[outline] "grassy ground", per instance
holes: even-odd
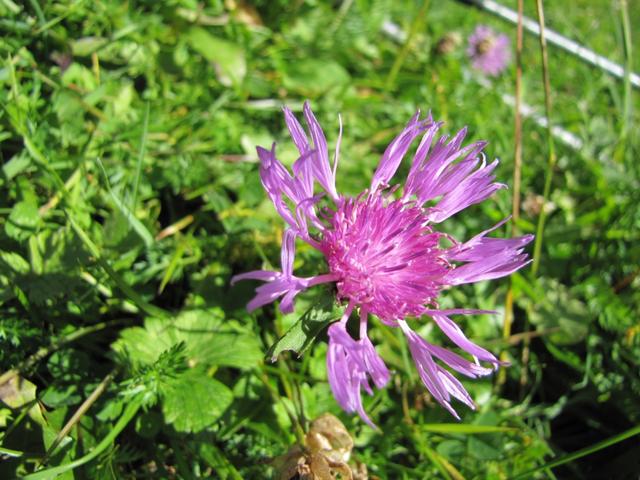
[[[481,22],[515,37],[515,27],[454,0],[430,3],[362,0],[337,3],[309,1],[201,2],[0,0],[0,102],[0,286],[0,438],[1,478],[267,478],[285,470],[280,459],[309,430],[309,421],[328,411],[339,417],[355,442],[352,464],[365,464],[371,478],[581,478],[635,478],[640,470],[638,438],[612,442],[614,446],[550,470],[545,465],[640,424],[640,324],[638,153],[639,92],[549,45],[552,122],[577,136],[584,145],[577,151],[556,139],[550,198],[542,199],[549,152],[548,132],[529,119],[524,120],[520,232],[534,233],[542,204],[548,212],[537,274],[528,269],[506,280],[449,290],[442,305],[503,311],[509,287],[514,295],[514,323],[505,333],[501,316],[480,316],[461,325],[470,337],[511,361],[503,376],[464,383],[480,407],[477,412],[460,409],[463,422],[457,423],[427,395],[399,335],[373,326],[371,336],[394,373],[390,386],[364,402],[381,433],[342,412],[331,395],[325,373],[326,336],[323,332],[301,358],[285,352],[275,364],[263,359],[270,346],[315,302],[314,291],[298,300],[295,313],[283,317],[273,306],[246,314],[253,285],[229,286],[233,274],[278,263],[282,225],[260,184],[255,146],[278,142],[278,154],[289,165],[296,157],[279,108],[285,104],[296,110],[309,98],[333,149],[340,112],[345,126],[337,189],[353,195],[367,186],[384,147],[417,109],[430,110],[450,134],[467,125],[470,139],[489,139],[488,156],[501,158],[498,180],[511,185],[514,172],[514,110],[502,97],[514,94],[515,68],[486,83],[471,69],[465,55],[465,38]],[[640,64],[640,29],[632,28],[626,51],[620,1],[586,0],[545,4],[547,25],[618,62]],[[445,223],[446,230],[465,239],[512,212],[511,189]],[[544,117],[544,94],[538,38],[526,35],[523,54],[523,100]],[[318,272],[318,256],[300,247],[296,267],[301,274]],[[387,19],[413,34],[401,44],[381,31]],[[447,54],[438,51],[438,41],[451,34],[460,39]],[[640,23],[640,10],[629,5],[630,26]],[[526,2],[525,14],[535,18],[535,2]],[[438,340],[427,324],[420,333]]]

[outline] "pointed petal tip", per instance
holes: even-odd
[[[290,303],[285,304],[284,301],[281,301],[279,308],[282,313],[286,315],[287,314],[293,313],[294,309],[293,303],[288,304]]]
[[[371,420],[365,412],[363,407],[357,408],[357,412],[362,421],[364,422],[373,429],[381,433],[381,429],[373,422]]]
[[[461,418],[449,402],[442,402],[441,404],[456,420],[461,421]]]
[[[252,304],[247,304],[246,309],[249,314],[253,313],[258,308],[260,307],[252,305],[250,305]]]

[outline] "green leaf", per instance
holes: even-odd
[[[12,252],[0,251],[0,272],[7,274],[13,273],[22,274],[22,275],[27,274],[30,270],[30,266],[28,262],[22,257],[18,253]]]
[[[549,279],[541,279],[540,281],[546,293],[544,300],[538,304],[536,308],[532,310],[530,319],[539,329],[548,330],[550,333],[548,338],[557,345],[571,345],[582,341],[585,337],[593,317],[584,303],[576,297],[572,291],[555,280]]]
[[[243,329],[233,322],[225,320],[220,310],[194,310],[181,313],[173,322],[157,318],[148,318],[145,322],[145,326],[126,329],[121,333],[121,338],[112,346],[116,351],[126,356],[134,366],[149,365],[156,361],[160,354],[180,342],[184,342],[188,361],[191,366],[202,364],[208,366],[227,366],[241,368],[249,368],[258,364],[262,358],[262,349],[257,337],[252,333]]]
[[[228,86],[241,81],[246,74],[246,63],[244,50],[234,43],[219,38],[212,35],[202,28],[195,27],[190,29],[187,34],[187,41],[191,47],[209,61],[215,64],[218,79],[223,85]]]
[[[503,452],[491,444],[482,440],[474,436],[469,437],[467,452],[472,456],[481,461],[494,460],[500,459],[503,455]]]
[[[37,204],[32,202],[22,201],[15,204],[10,214],[5,227],[5,231],[8,236],[18,241],[24,240],[36,233],[40,220]]]
[[[31,157],[23,151],[14,156],[7,162],[3,164],[2,169],[5,179],[9,181],[16,176],[21,173],[29,167],[31,163]]]
[[[193,368],[170,380],[162,387],[161,394],[163,399],[162,406],[166,421],[174,426],[177,431],[184,432],[199,432],[214,423],[224,412],[231,403],[233,398],[231,390],[220,382],[207,376],[206,371],[201,368]]]
[[[100,37],[95,37],[86,37],[80,38],[71,42],[71,47],[73,55],[81,57],[90,55],[94,52],[108,43],[108,39]]]
[[[309,58],[301,61],[292,63],[283,80],[284,87],[306,96],[317,96],[326,92],[332,88],[348,84],[350,80],[348,72],[338,63],[334,61]]]
[[[333,321],[338,319],[343,315],[344,307],[338,307],[332,295],[326,292],[315,305],[310,308],[269,350],[266,356],[274,362],[280,353],[286,350],[296,351],[300,357],[309,347],[313,341],[323,328]]]

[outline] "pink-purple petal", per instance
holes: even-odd
[[[469,354],[475,357],[479,360],[488,362],[492,364],[496,367],[501,363],[492,353],[472,342],[465,336],[461,328],[452,320],[448,316],[444,315],[430,314],[438,326],[452,342]]]
[[[311,109],[308,102],[304,103],[304,114],[316,152],[313,163],[313,169],[315,177],[321,185],[333,199],[339,198],[335,186],[335,178],[329,162],[327,142],[323,131]]]
[[[283,108],[286,124],[292,139],[302,157],[309,149],[309,144],[306,133],[301,125],[291,110],[285,106]]]
[[[494,177],[491,173],[499,163],[496,159],[495,161],[488,165],[483,161],[481,166],[475,171],[457,184],[448,192],[444,196],[428,214],[429,220],[435,223],[439,223],[473,204],[478,203],[485,200],[499,189],[507,187],[503,184],[493,182]]]
[[[246,280],[259,280],[267,282],[272,281],[280,276],[281,274],[280,272],[259,270],[256,270],[236,275],[231,278],[231,285],[233,285],[239,281]]]
[[[371,375],[379,389],[376,378],[381,379],[381,372],[370,370],[372,355],[374,356],[373,363],[373,368],[380,368],[379,362],[386,369],[372,346],[369,350],[367,345],[352,338],[346,330],[346,321],[340,321],[331,325],[328,330],[329,342],[327,357],[327,370],[329,383],[334,396],[342,408],[349,413],[357,412],[362,420],[373,428],[377,428],[365,412],[362,402],[361,390],[365,389],[369,395],[373,393],[368,381],[368,376]]]
[[[370,192],[373,193],[377,191],[379,187],[386,187],[395,173],[414,139],[419,135],[426,130],[430,121],[430,117],[425,121],[419,121],[420,112],[418,111],[412,118],[400,134],[389,144],[382,157],[371,182]]]

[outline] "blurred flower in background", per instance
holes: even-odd
[[[270,150],[258,147],[261,180],[275,207],[287,224],[282,243],[282,271],[253,271],[235,276],[232,282],[249,279],[265,281],[247,307],[252,310],[282,297],[280,307],[283,312],[292,312],[294,297],[303,290],[318,284],[336,282],[338,300],[346,302],[346,309],[340,321],[330,326],[327,359],[328,379],[335,398],[345,411],[358,413],[364,421],[373,426],[362,405],[361,389],[372,394],[370,379],[377,388],[383,388],[391,376],[367,335],[368,314],[373,314],[389,327],[400,327],[406,337],[421,378],[435,399],[458,419],[450,401],[454,398],[474,409],[474,403],[460,382],[436,360],[471,379],[489,374],[501,364],[494,355],[470,341],[449,316],[489,313],[485,311],[464,309],[441,310],[436,299],[442,290],[451,286],[507,276],[530,262],[522,248],[534,238],[531,234],[510,240],[486,237],[506,220],[463,243],[432,227],[468,207],[485,200],[504,185],[494,182],[493,172],[499,161],[487,164],[482,151],[487,142],[478,142],[462,147],[467,128],[461,130],[450,140],[444,135],[434,144],[434,139],[442,124],[416,114],[387,148],[374,175],[370,187],[355,198],[345,197],[337,192],[335,183],[341,135],[338,140],[332,165],[329,160],[326,138],[309,105],[305,103],[304,114],[312,141],[291,111],[284,108],[286,122],[300,156],[293,166],[293,176],[275,156],[275,143]],[[330,271],[308,278],[293,276],[296,238],[304,241],[324,255]],[[473,361],[442,347],[428,343],[409,327],[406,318],[416,318],[429,315],[448,338],[471,357]],[[400,199],[388,185],[414,140],[422,135]],[[359,311],[359,339],[355,340],[347,330],[347,323],[357,307]],[[319,208],[318,204],[325,194],[333,205]],[[314,194],[315,181],[323,188],[324,194]]]
[[[489,27],[484,25],[479,25],[468,39],[468,44],[467,53],[471,60],[474,68],[490,76],[497,76],[505,70],[511,60],[510,42],[509,38],[504,34],[499,34]]]
[[[463,40],[461,35],[457,32],[448,32],[440,38],[436,44],[435,51],[438,55],[446,55],[450,54],[456,50],[461,44]]]

